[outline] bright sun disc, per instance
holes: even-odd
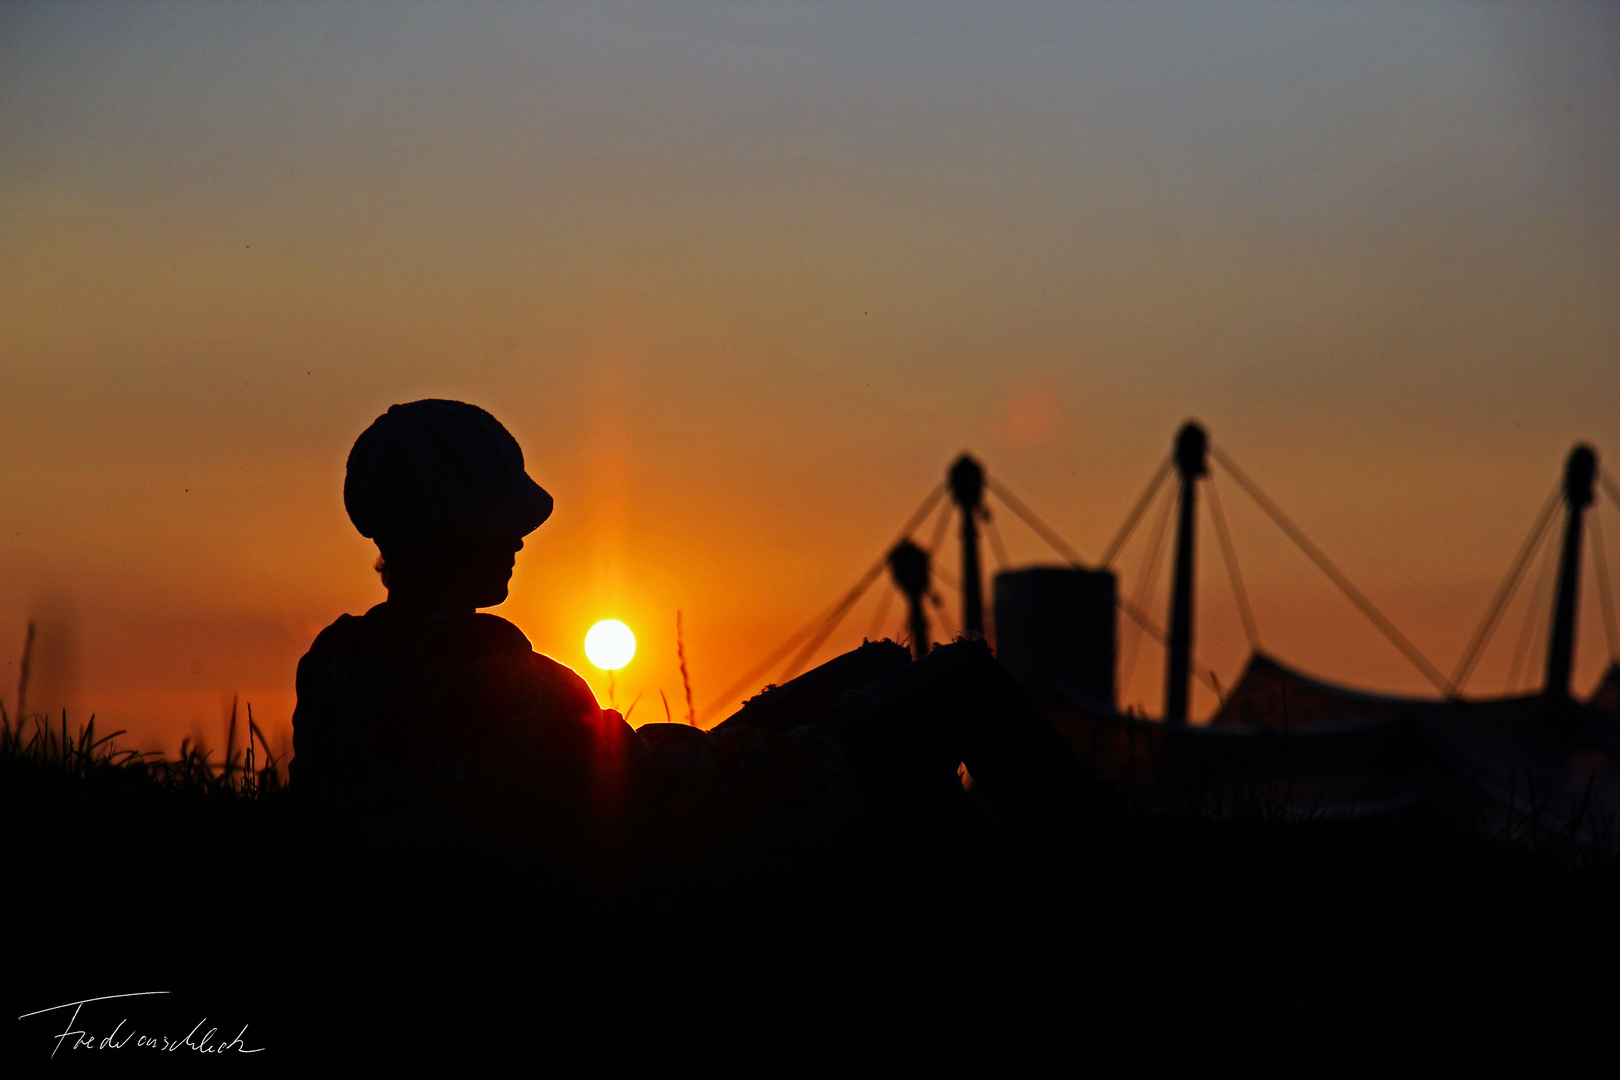
[[[627,664],[634,655],[636,644],[634,636],[628,626],[618,620],[604,620],[594,625],[585,636],[584,646],[587,656],[594,665],[605,670],[616,670]]]

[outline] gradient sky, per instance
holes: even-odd
[[[678,609],[699,708],[855,582],[963,448],[1090,558],[1098,557],[1187,417],[1194,416],[1444,671],[1450,672],[1577,439],[1620,460],[1620,5],[1223,4],[9,5],[0,8],[0,647],[10,708],[26,620],[40,622],[33,704],[95,713],[153,747],[195,730],[217,744],[222,696],[241,693],[267,728],[288,729],[295,662],[322,625],[381,600],[371,548],[343,515],[343,462],[356,435],[391,403],[438,395],[483,404],[513,431],[558,510],[526,546],[504,615],[609,696],[581,641],[596,618],[623,618],[642,642],[614,691],[636,720],[663,719],[659,690],[682,712],[674,629]],[[1422,678],[1228,482],[1221,488],[1264,644],[1280,658],[1341,682],[1422,694]],[[1212,534],[1201,550],[1199,658],[1234,680],[1247,650]],[[1468,689],[1503,691],[1532,581],[1524,587]],[[1589,574],[1576,671],[1583,692],[1609,653]],[[1121,702],[1160,709],[1163,658],[1145,648]],[[997,523],[1015,564],[1053,558],[1032,532],[998,509]],[[822,652],[851,648],[875,623],[875,590]],[[1123,592],[1134,589],[1145,527],[1121,560]],[[1620,515],[1600,510],[1619,580]]]

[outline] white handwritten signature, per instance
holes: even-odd
[[[129,1022],[127,1017],[121,1019],[111,1032],[99,1038],[88,1031],[75,1027],[84,1006],[97,1002],[128,998],[168,994],[170,991],[147,991],[88,998],[22,1014],[19,1020],[68,1009],[73,1010],[65,1029],[57,1035],[51,1058],[67,1043],[70,1050],[119,1050],[127,1048],[147,1049],[162,1052],[188,1051],[213,1054],[230,1052],[251,1053],[261,1052],[265,1047],[249,1049],[243,1040],[248,1025],[244,1024],[237,1036],[229,1042],[216,1042],[219,1029],[212,1027],[202,1031],[208,1019],[202,1018],[187,1035],[179,1039],[161,1034],[143,1034],[132,1027],[126,1033],[123,1026]]]

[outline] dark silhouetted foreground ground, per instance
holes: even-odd
[[[768,820],[704,827],[645,808],[612,828],[580,823],[554,803],[430,809],[417,822],[390,815],[386,826],[270,792],[251,797],[150,780],[140,768],[62,768],[15,754],[0,761],[0,810],[6,818],[7,1061],[44,1063],[68,1019],[63,1012],[17,1021],[22,1013],[92,996],[167,989],[169,996],[95,1004],[79,1025],[99,1038],[125,1017],[131,1029],[183,1036],[200,1017],[263,1051],[251,1063],[280,1070],[295,1060],[412,1061],[425,1054],[497,1055],[560,1071],[566,1050],[601,1065],[722,1062],[773,1071],[827,1055],[846,1061],[999,1058],[1054,1048],[1077,1066],[1115,1058],[1147,1067],[1171,1054],[1229,1053],[1233,1046],[1306,1065],[1335,1058],[1354,1042],[1386,1043],[1413,1032],[1438,1045],[1560,1047],[1606,1030],[1620,1001],[1620,865],[1478,841],[1422,817],[1353,823],[1149,819],[1111,811],[1079,826],[1041,830],[966,814],[950,820],[890,820],[836,828]]]

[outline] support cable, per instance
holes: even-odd
[[[877,580],[887,563],[886,558],[874,571],[870,571],[854,589],[837,605],[817,632],[805,645],[781,675],[779,683],[787,682],[802,671],[805,663],[825,641],[841,622],[844,617],[871,585]]]
[[[1544,545],[1535,583],[1530,595],[1521,634],[1510,664],[1505,685],[1508,694],[1518,693],[1521,676],[1529,677],[1534,667],[1532,647],[1543,640],[1542,629],[1543,617],[1550,614],[1550,598],[1554,576],[1555,552],[1559,545],[1551,543]]]
[[[1074,549],[995,479],[986,476],[986,486],[1075,568],[1087,569]],[[1145,612],[1123,598],[1117,598],[1117,605],[1144,629],[1162,646],[1168,648],[1167,634]],[[1193,673],[1220,696],[1219,684],[1210,669],[1201,667],[1194,663]]]
[[[948,608],[936,594],[935,596],[926,598],[932,606],[938,621],[947,641],[952,640],[957,634],[955,623],[950,620]]]
[[[959,598],[962,594],[960,582],[945,571],[939,564],[936,554],[944,541],[946,531],[954,515],[951,502],[947,501],[940,512],[928,549],[929,557],[929,569],[931,578],[945,583]],[[935,590],[931,596],[927,597],[933,605],[942,627],[949,625],[944,603]],[[951,637],[955,634],[947,631]]]
[[[1599,597],[1611,660],[1620,660],[1620,633],[1617,629],[1615,608],[1610,586],[1604,545],[1602,539],[1598,508],[1594,507],[1590,519],[1590,540],[1599,588]]]
[[[1100,562],[1104,569],[1111,568],[1113,562],[1173,468],[1174,461],[1173,456],[1167,456],[1150,481],[1147,488],[1136,504],[1118,532],[1105,550]]]
[[[1053,530],[1042,521],[1025,505],[995,479],[987,475],[985,480],[986,486],[993,493],[1051,546],[1077,567],[1083,567],[1083,561],[1075,550],[1071,547]]]
[[[1151,605],[1161,562],[1160,554],[1169,519],[1174,508],[1175,500],[1173,496],[1164,500],[1164,505],[1153,526],[1145,559],[1140,569],[1134,597],[1134,606],[1139,610],[1144,610]],[[1129,685],[1144,629],[1139,624],[1129,639],[1129,649],[1122,658],[1120,677],[1119,681],[1121,689]]]
[[[1248,643],[1252,652],[1261,653],[1261,646],[1258,631],[1244,586],[1235,553],[1213,477],[1209,475],[1206,485],[1209,497],[1209,503],[1233,592],[1239,609]]]
[[[1544,536],[1561,497],[1560,489],[1555,488],[1544,505],[1523,544],[1452,677],[1452,683],[1459,695],[1488,639],[1516,589],[1529,562]]]
[[[819,616],[799,629],[782,645],[714,700],[702,711],[705,717],[747,688],[784,657],[810,634],[817,633],[815,644],[818,648],[848,610],[881,574],[888,562],[888,550],[863,576],[850,592],[823,617]],[[896,543],[909,537],[934,509],[946,492],[946,487],[942,482],[931,493],[903,527]]]
[[[1408,660],[1448,698],[1456,696],[1453,686],[1344,575],[1245,474],[1219,447],[1211,443],[1210,453],[1278,525],[1354,604],[1374,623]]]
[[[881,633],[894,597],[898,590],[890,588],[882,591],[880,601],[874,617],[867,632],[864,636],[865,640],[882,640],[877,636]]]
[[[1599,472],[1600,484],[1609,496],[1615,509],[1620,512],[1620,485],[1606,469],[1600,467]],[[1620,636],[1609,630],[1610,638],[1611,658],[1620,661]],[[1608,595],[1608,584],[1606,568],[1600,574],[1600,583],[1604,591],[1603,595]],[[1612,619],[1612,597],[1608,602],[1608,610]],[[1593,515],[1594,523],[1598,515],[1595,510]]]
[[[990,541],[993,555],[996,560],[998,572],[1005,570],[1010,566],[1010,561],[994,519],[986,509],[984,519],[986,526],[986,533]]]
[[[950,620],[946,602],[936,588],[932,593],[924,597],[932,606],[937,615],[940,627],[945,635],[944,640],[949,641],[956,636],[955,623]],[[944,584],[960,602],[963,595],[961,585],[958,579],[937,567],[931,567],[931,573],[934,580]]]
[[[827,616],[819,615],[792,635],[781,645],[701,711],[700,716],[708,716],[717,708],[751,685],[768,670],[786,656],[821,625]]]
[[[951,503],[946,502],[938,516],[932,536],[926,550],[929,556],[930,568],[932,572],[933,563],[937,560],[937,554],[953,515]]]
[[[1148,635],[1162,647],[1168,649],[1168,634],[1147,613],[1133,604],[1121,601],[1119,605]],[[1218,698],[1224,699],[1218,680],[1211,669],[1194,662],[1192,666],[1193,674],[1216,694]]]
[[[1599,467],[1599,478],[1601,486],[1605,489],[1617,509],[1620,509],[1620,484],[1605,468]]]

